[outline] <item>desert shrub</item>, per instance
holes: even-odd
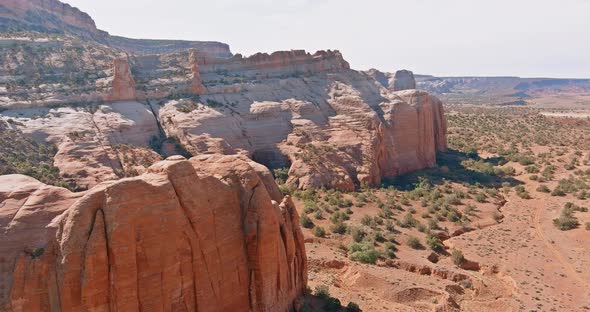
[[[394,253],[398,250],[397,248],[393,243],[389,242],[386,242],[384,246],[385,253],[388,257],[392,259],[396,258],[396,254]]]
[[[391,232],[395,232],[395,226],[392,221],[388,221],[385,223],[385,227],[387,231]]]
[[[314,226],[314,224],[312,220],[304,213],[302,213],[300,217],[300,223],[302,227],[307,228],[313,228]]]
[[[550,193],[551,195],[552,196],[566,196],[566,193],[558,186]]]
[[[586,230],[590,231],[590,222],[587,222],[585,225]]]
[[[464,211],[464,214],[467,215],[471,215],[475,212],[476,208],[477,207],[471,204],[468,204]]]
[[[321,285],[316,286],[314,293],[315,296],[321,299],[325,299],[330,298],[329,287],[328,285],[323,284]]]
[[[402,227],[407,228],[411,228],[417,226],[419,222],[418,220],[414,218],[412,214],[408,212],[408,213],[405,214],[402,220],[399,225]]]
[[[356,227],[349,227],[349,229],[351,236],[355,242],[360,242],[365,238],[367,234],[362,228]]]
[[[318,208],[317,204],[314,200],[310,199],[307,199],[303,201],[304,207],[304,212],[307,214],[312,213],[318,210]]]
[[[340,221],[338,221],[330,226],[330,230],[334,233],[338,234],[342,234],[346,233],[347,229],[346,223],[345,225],[344,222]]]
[[[527,191],[523,191],[521,192],[517,192],[517,196],[518,196],[523,199],[530,199],[532,198],[528,192]]]
[[[343,212],[339,211],[336,212],[330,216],[330,220],[333,224],[337,224],[337,223],[346,221],[350,219],[349,215]]]
[[[439,229],[439,227],[438,223],[435,219],[431,219],[429,220],[428,221],[428,226],[430,230],[435,230]]]
[[[322,238],[326,236],[326,232],[324,228],[320,226],[315,226],[313,230],[312,231],[314,235],[314,236]]]
[[[539,179],[538,175],[532,175],[528,178],[532,181],[537,181]]]
[[[426,238],[426,245],[431,249],[434,251],[439,251],[443,249],[443,245],[440,239],[437,237],[433,235],[427,235]]]
[[[414,249],[422,249],[424,248],[418,237],[412,236],[410,236],[407,241],[407,245]]]
[[[384,237],[382,232],[381,231],[377,231],[375,232],[374,233],[374,239],[376,242],[380,242],[381,243],[385,241],[385,237]]]
[[[452,194],[447,197],[446,196],[445,202],[449,205],[460,205],[461,203],[461,201],[459,197],[455,194]]]
[[[573,229],[577,227],[578,227],[579,223],[577,218],[573,215],[574,211],[570,206],[569,208],[567,203],[559,217],[553,220],[554,225],[559,229],[563,231],[565,231]]]
[[[480,192],[475,196],[475,201],[480,203],[484,203],[486,200],[486,195],[484,193]]]
[[[542,184],[537,187],[536,191],[546,193],[550,193],[551,191],[546,185]]]
[[[463,254],[462,251],[454,249],[451,253],[451,258],[453,263],[458,266],[465,262],[465,259]]]
[[[375,264],[379,256],[379,252],[376,250],[372,244],[366,243],[361,244],[359,243],[354,243],[349,246],[349,251],[351,260],[369,264]]]
[[[349,302],[347,306],[346,307],[346,311],[349,312],[361,312],[359,305],[353,302]]]
[[[422,233],[426,231],[427,229],[426,225],[425,225],[421,223],[419,223],[416,227],[416,228],[419,232],[423,232]]]
[[[273,170],[273,174],[278,184],[283,184],[287,181],[288,177],[289,168],[278,168]]]
[[[366,226],[373,227],[375,225],[374,220],[371,216],[367,215],[365,215],[361,218],[360,223]]]

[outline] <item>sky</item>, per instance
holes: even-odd
[[[199,40],[224,42],[230,45],[232,52],[247,55],[280,50],[303,49],[312,52],[325,49],[340,50],[353,69],[362,70],[374,68],[384,71],[410,69],[416,73],[443,76],[502,76],[580,78],[590,78],[590,0],[309,0],[99,0],[64,0],[68,3],[90,14],[99,28],[112,34],[134,38]]]

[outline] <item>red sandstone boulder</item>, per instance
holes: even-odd
[[[0,176],[0,242],[0,291],[0,311],[291,311],[295,300],[306,289],[307,269],[303,238],[298,225],[298,216],[289,197],[282,198],[275,184],[268,181],[269,171],[237,156],[212,156],[189,160],[177,156],[155,164],[143,176],[104,183],[84,193],[71,193],[64,189],[44,185],[34,179],[17,175]]]

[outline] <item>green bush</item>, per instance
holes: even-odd
[[[363,263],[370,264],[375,264],[379,257],[379,252],[375,249],[373,245],[368,243],[354,243],[349,246],[349,251],[351,260],[356,261]]]
[[[573,214],[573,210],[568,208],[566,203],[566,208],[563,209],[560,215],[560,217],[553,220],[554,225],[559,229],[563,231],[565,231],[573,229],[579,226],[579,224],[578,220]]]
[[[279,168],[273,170],[273,174],[278,183],[279,184],[283,184],[287,181],[288,177],[289,168]]]
[[[436,251],[440,251],[444,249],[444,246],[439,238],[433,235],[427,235],[426,238],[426,244],[431,250]]]
[[[424,248],[421,242],[418,238],[414,236],[410,236],[407,241],[407,245],[414,249],[422,249]]]
[[[414,218],[412,214],[408,212],[403,218],[399,225],[404,228],[411,228],[417,226],[417,224],[420,222]]]
[[[314,235],[314,236],[322,238],[325,237],[326,233],[325,229],[323,227],[319,226],[315,226],[313,230],[312,231]]]
[[[347,226],[342,221],[338,221],[338,222],[331,225],[330,228],[330,229],[333,233],[342,234],[346,233],[347,229]]]
[[[302,213],[300,217],[300,223],[302,227],[307,228],[313,228],[314,226],[314,224],[312,220],[304,213]]]
[[[551,196],[566,196],[566,193],[558,186],[551,192]]]
[[[352,237],[355,242],[361,242],[365,237],[367,233],[361,228],[357,227],[349,227],[350,233]]]

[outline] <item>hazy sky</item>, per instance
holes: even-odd
[[[530,77],[579,77],[590,78],[590,0],[310,0],[165,0],[64,0],[92,15],[98,27],[113,34],[136,38],[203,40],[221,41],[229,44],[233,52],[248,55],[261,51],[270,52],[278,50],[305,49],[312,52],[321,49],[339,49],[354,69],[368,69],[372,67],[387,71],[406,68],[418,73],[441,75],[514,75]]]

